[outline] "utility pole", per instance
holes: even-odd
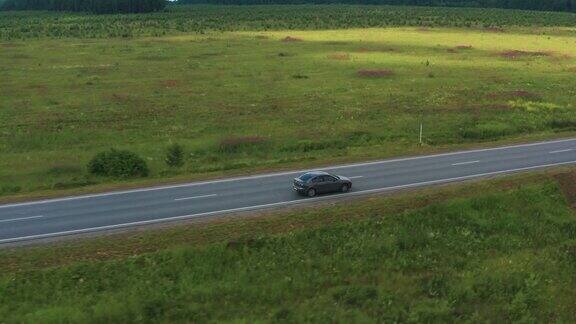
[[[419,137],[419,143],[421,147],[423,143],[423,120],[424,114],[423,116],[423,112],[421,109],[420,120]]]

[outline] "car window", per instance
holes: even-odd
[[[310,180],[313,176],[314,175],[310,173],[306,173],[299,177],[299,178],[301,181],[306,182]]]
[[[327,175],[326,177],[325,175],[325,181],[334,182],[338,181],[337,180],[335,177]]]
[[[310,181],[313,183],[319,183],[323,181],[322,178],[322,176],[318,176],[314,178]]]

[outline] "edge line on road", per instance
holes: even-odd
[[[41,215],[37,215],[39,216],[34,216],[18,218],[14,218],[10,219],[0,220],[0,223],[14,222],[18,221],[22,221],[26,220],[33,219],[43,218],[45,216]]]
[[[566,149],[562,150],[558,150],[549,152],[549,154],[563,153],[566,152],[573,151],[573,149]]]
[[[469,161],[456,163],[452,164],[452,166],[456,166],[465,165],[479,163],[480,161],[478,160],[474,160],[476,161]]]
[[[217,196],[217,194],[207,194],[209,195],[204,195],[188,197],[177,198],[173,199],[176,201],[189,200],[195,199],[208,198]]]
[[[277,206],[283,206],[332,199],[340,195],[331,195],[322,197],[303,199],[251,206],[201,213],[178,216],[159,219],[126,223],[88,228],[27,236],[5,239],[0,239],[0,244],[4,244],[39,239],[101,231],[106,230],[168,222],[209,216],[219,214],[223,214],[269,208]],[[576,160],[563,162],[512,169],[476,174],[464,176],[420,182],[409,184],[373,189],[347,193],[346,196],[352,196],[396,190],[442,183],[446,183],[494,175],[509,173],[562,165],[575,164]]]

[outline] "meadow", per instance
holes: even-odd
[[[0,197],[54,190],[74,190],[118,181],[88,175],[85,166],[94,154],[112,147],[134,151],[146,159],[151,168],[151,181],[212,176],[286,167],[299,167],[427,152],[489,142],[568,136],[576,129],[576,30],[570,26],[575,14],[508,12],[509,26],[495,24],[507,11],[453,9],[335,6],[320,19],[309,19],[320,12],[305,6],[286,7],[290,15],[276,7],[254,7],[254,21],[248,22],[247,8],[205,7],[178,9],[163,13],[127,16],[91,16],[72,14],[1,13],[0,27]],[[186,164],[180,168],[168,168],[164,162],[165,150],[170,143],[180,143],[186,150]],[[175,25],[181,15],[205,15],[205,20],[184,20],[199,27],[168,28],[151,22],[152,17],[176,15],[163,21]],[[416,25],[408,27],[359,28],[390,23]],[[228,26],[214,16],[237,16]],[[420,122],[424,125],[423,146],[417,141]],[[329,19],[334,11],[336,16],[349,12],[351,19]],[[421,23],[398,18],[401,10],[407,18],[420,19]],[[165,36],[150,36],[157,30],[166,30]],[[522,27],[524,20],[534,19],[531,27]],[[455,27],[440,27],[450,20]],[[396,18],[383,19],[392,12]],[[455,19],[460,12],[469,14]]]
[[[279,217],[264,216],[198,225],[178,226],[174,228],[84,240],[51,246],[0,252],[0,318],[7,323],[118,322],[360,322],[364,323],[383,322],[574,322],[576,263],[576,219],[559,188],[574,194],[574,182],[565,182],[561,188],[554,179],[569,179],[570,175],[559,173],[552,176],[539,174],[422,190],[391,197],[375,197],[352,203],[285,212]]]

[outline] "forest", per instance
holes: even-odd
[[[179,0],[178,4],[207,4],[230,5],[256,5],[279,4],[352,4],[375,5],[399,5],[422,6],[438,6],[461,7],[498,8],[531,10],[552,11],[559,11],[576,12],[576,0]]]
[[[151,12],[161,10],[166,6],[166,0],[0,0],[0,10],[8,11],[11,10],[44,10],[59,11],[88,12],[101,14],[118,13],[134,13]]]

